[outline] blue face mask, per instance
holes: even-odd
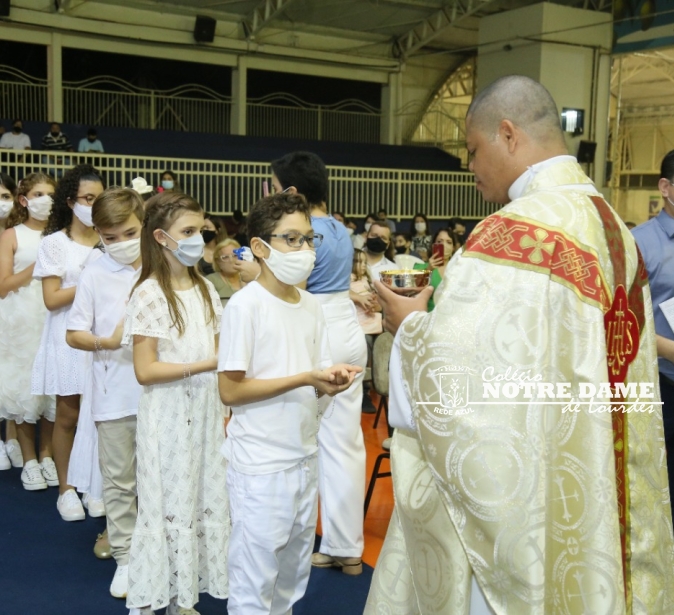
[[[177,241],[164,231],[162,231],[165,235],[171,239],[178,245],[174,251],[167,247],[173,254],[179,262],[188,267],[195,266],[203,256],[204,252],[204,241],[200,232],[191,237]]]
[[[174,182],[171,180],[162,180],[162,187],[166,190],[172,190],[174,187]]]

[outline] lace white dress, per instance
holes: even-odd
[[[52,311],[48,311],[39,347],[32,370],[32,393],[36,395],[58,395],[65,396],[82,394],[84,390],[87,352],[70,348],[65,341],[68,314],[71,306],[69,305]],[[88,262],[92,262],[102,255],[102,251],[75,242],[62,231],[58,231],[43,238],[40,244],[33,277],[39,279],[45,277],[56,276],[61,278],[61,288],[68,288],[76,286],[81,272]]]
[[[219,397],[216,372],[207,372],[169,383],[145,386],[139,404],[137,419],[137,469],[138,515],[130,549],[127,607],[161,609],[176,597],[179,606],[190,608],[198,601],[198,592],[205,592],[217,598],[228,597],[227,555],[230,530],[229,502],[226,484],[226,462],[219,450],[224,441],[224,408]],[[134,291],[127,307],[123,344],[131,344],[134,335],[158,338],[157,361],[172,363],[190,363],[216,356],[214,337],[219,330],[222,309],[219,297],[211,283],[207,282],[216,316],[215,322],[208,322],[202,297],[197,287],[176,293],[181,301],[186,328],[182,337],[171,323],[167,301],[158,283],[149,278]]]
[[[33,424],[43,417],[53,422],[55,418],[55,401],[53,397],[44,395],[31,395],[31,371],[40,344],[41,334],[47,314],[42,295],[41,281],[33,279],[29,284],[18,289],[0,301],[0,351],[0,417],[21,423],[25,421]],[[23,224],[15,226],[17,249],[14,255],[13,273],[17,274],[35,263],[41,238],[41,231],[31,229]]]

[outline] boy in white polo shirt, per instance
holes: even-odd
[[[74,348],[94,352],[93,370],[92,414],[98,430],[99,459],[103,480],[103,495],[107,516],[107,526],[112,555],[116,559],[117,567],[109,592],[116,598],[126,598],[128,579],[128,555],[137,513],[136,494],[136,413],[142,389],[134,374],[132,349],[120,347],[126,304],[132,289],[140,274],[140,233],[144,214],[143,199],[132,189],[110,188],[96,198],[92,208],[92,220],[105,248],[105,254],[83,270],[68,320],[67,343]]]
[[[228,562],[230,589],[228,615],[285,615],[292,612],[292,607],[304,594],[309,576],[317,516],[317,441],[319,405],[318,397],[333,396],[349,387],[361,368],[344,364],[332,365],[321,307],[312,295],[294,287],[308,278],[315,261],[314,247],[323,239],[312,231],[309,207],[302,195],[278,194],[256,202],[247,219],[250,247],[261,268],[260,277],[230,298],[223,314],[218,366],[221,401],[233,408],[223,452],[229,461],[227,478],[232,522]],[[332,411],[327,397],[320,401],[323,410]]]

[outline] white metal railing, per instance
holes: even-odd
[[[63,83],[64,122],[97,126],[125,127],[229,134],[232,99],[207,87],[196,84],[189,84],[162,91],[138,87],[114,76],[98,76],[87,80]],[[275,93],[261,98],[247,100],[247,134],[254,136],[295,138],[349,142],[380,143],[381,114],[378,110],[359,100],[346,100],[329,106],[310,104],[288,93]],[[0,117],[20,117],[25,120],[40,121],[48,120],[48,85],[46,80],[33,77],[12,67],[0,65]]]
[[[110,76],[101,76],[78,82],[68,82],[64,84],[64,117],[66,122],[103,126],[127,127],[202,132],[229,133],[231,98],[220,94],[210,88],[196,84],[183,85],[170,90],[160,91],[137,87],[121,79]]]
[[[0,82],[0,116],[7,118],[19,118],[29,121],[44,121],[48,113],[48,88],[46,80],[33,77],[19,70],[12,67],[0,65],[0,74],[3,78]]]
[[[73,165],[87,162],[96,166],[104,178],[107,185],[129,185],[133,178],[140,175],[153,185],[158,185],[163,171],[169,169],[177,174],[180,188],[198,200],[208,212],[227,214],[237,209],[245,211],[262,196],[262,182],[271,180],[270,164],[239,161],[199,160],[106,154],[88,154],[0,150],[0,169],[18,180],[33,171],[47,172],[58,178]],[[399,219],[411,218],[417,211],[435,219],[446,219],[452,216],[468,218],[483,218],[497,210],[499,206],[484,202],[475,187],[471,173],[328,166],[330,177],[329,208],[333,211],[342,211],[348,216],[361,217],[385,207],[390,218]]]
[[[253,136],[262,136],[350,142],[380,143],[381,114],[378,110],[361,101],[353,99],[347,100],[331,105],[312,105],[291,94],[283,93],[274,93],[258,99],[250,99],[247,103],[247,134]]]

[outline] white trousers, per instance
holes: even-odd
[[[321,422],[318,435],[319,451],[319,490],[321,505],[322,538],[320,552],[328,555],[346,557],[361,557],[363,550],[363,515],[365,484],[365,463],[366,455],[361,423],[363,371],[349,389],[333,398],[333,402],[329,404]],[[327,295],[315,295],[321,304],[327,328],[333,363],[347,363],[365,368],[367,361],[367,348],[364,334],[358,322],[354,305],[347,292]]]
[[[309,578],[317,518],[317,458],[313,456],[286,470],[262,475],[243,474],[228,466],[227,483],[229,493],[232,528],[230,537],[228,561],[229,583],[228,615],[290,615],[294,604],[304,596]]]

